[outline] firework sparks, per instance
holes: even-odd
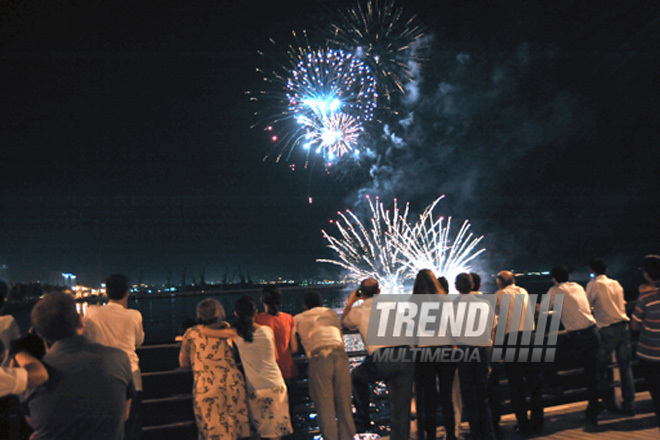
[[[408,204],[401,214],[395,199],[393,211],[386,210],[381,202],[377,198],[375,203],[368,197],[369,204],[372,216],[366,227],[354,213],[347,209],[345,213],[339,212],[339,219],[334,222],[339,232],[339,238],[333,237],[323,230],[322,234],[328,242],[328,247],[337,253],[337,260],[321,259],[316,261],[337,265],[347,270],[350,277],[361,279],[372,277],[379,281],[383,293],[399,293],[403,291],[403,278],[406,268],[399,259],[399,251],[393,245],[391,237],[401,233],[405,224],[408,213]]]
[[[363,126],[352,116],[341,114],[334,114],[316,121],[307,120],[302,122],[306,127],[310,128],[305,136],[306,141],[303,145],[304,149],[309,150],[315,148],[317,153],[321,154],[325,159],[331,162],[337,158],[357,149],[358,139],[363,130]],[[304,116],[299,119],[305,119]]]
[[[289,62],[268,74],[262,71],[265,81],[278,85],[277,91],[272,93],[284,106],[265,129],[270,132],[275,125],[282,131],[279,136],[269,133],[270,138],[281,148],[277,161],[285,154],[287,160],[298,145],[306,149],[308,161],[312,152],[320,154],[329,163],[358,148],[358,138],[365,130],[363,125],[373,120],[378,98],[375,79],[371,73],[369,66],[353,54],[340,49],[323,48],[314,50],[308,44],[298,46],[290,46],[287,52]],[[251,99],[260,100],[256,95]],[[264,91],[262,95],[269,96]]]
[[[406,268],[406,275],[410,278],[414,277],[419,270],[426,268],[431,269],[438,276],[444,276],[449,280],[453,280],[460,272],[469,272],[471,268],[469,263],[486,250],[477,248],[484,236],[476,237],[469,232],[470,226],[469,221],[465,220],[457,234],[452,239],[451,232],[451,217],[447,218],[434,216],[434,209],[445,196],[441,196],[425,209],[412,227],[407,225],[404,229],[403,233],[392,236],[392,244],[397,250]]]
[[[382,93],[389,103],[392,95],[397,90],[405,94],[404,85],[414,79],[414,66],[421,64],[422,58],[418,54],[423,45],[424,28],[417,21],[415,16],[405,16],[403,8],[395,7],[393,0],[383,0],[382,4],[377,0],[367,0],[366,4],[358,3],[354,7],[343,13],[341,22],[332,25],[333,38],[329,39],[331,43],[355,52],[359,56],[369,65],[377,80]]]
[[[378,280],[384,293],[402,293],[404,283],[415,279],[418,271],[422,269],[431,269],[438,276],[444,276],[452,281],[458,273],[470,271],[469,263],[486,250],[477,248],[483,237],[475,237],[469,231],[470,226],[467,219],[453,239],[450,231],[451,219],[435,216],[434,211],[439,202],[445,196],[441,196],[425,209],[414,224],[410,224],[407,219],[409,210],[408,203],[402,213],[399,209],[395,199],[392,211],[386,210],[378,198],[374,204],[369,198],[369,204],[372,216],[368,228],[349,210],[339,214],[340,219],[334,222],[339,232],[339,237],[330,236],[324,229],[323,236],[329,242],[328,247],[337,253],[337,260],[321,259],[316,261],[337,265],[347,270],[349,277],[360,279],[372,277]]]
[[[289,105],[288,111],[294,115],[305,115],[309,117],[324,118],[334,114],[341,113],[347,114],[362,122],[372,121],[377,99],[375,80],[368,66],[352,54],[344,51],[325,48],[313,51],[308,48],[304,49],[297,48],[288,53],[293,67],[287,80],[286,93]]]

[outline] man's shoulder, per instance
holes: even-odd
[[[15,321],[15,318],[11,315],[0,315],[0,323],[10,323],[13,321]]]
[[[580,284],[576,282],[570,281],[563,283],[559,286],[564,293],[572,293],[577,294],[584,293],[586,294],[584,287]]]
[[[89,305],[86,309],[83,316],[84,319],[88,319],[92,320],[96,319],[100,316],[103,316],[105,313],[105,308],[101,305]]]
[[[142,319],[142,316],[140,311],[136,309],[132,309],[126,308],[125,310],[127,315],[128,315],[134,318],[135,319]]]

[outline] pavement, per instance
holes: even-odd
[[[650,395],[647,391],[636,394],[636,413],[634,417],[624,416],[604,411],[599,415],[599,426],[597,431],[591,432],[591,428],[585,429],[584,412],[588,403],[584,401],[545,408],[544,428],[540,434],[527,438],[555,440],[591,440],[639,440],[660,439],[660,431],[656,420]],[[503,433],[503,439],[517,439],[524,438],[514,432],[516,421],[513,414],[507,414],[501,418],[500,427]],[[467,424],[463,422],[462,427],[466,432],[468,429]]]

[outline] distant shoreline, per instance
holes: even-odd
[[[250,294],[256,294],[260,293],[265,285],[254,285],[256,286],[234,288],[218,287],[213,286],[209,289],[189,291],[165,292],[145,294],[139,293],[130,295],[129,300],[144,300],[160,298],[181,297],[210,296],[219,296],[239,293]],[[313,290],[323,291],[328,290],[339,290],[347,288],[347,284],[336,284],[332,285],[285,286],[280,286],[283,294],[292,293],[298,294]],[[38,300],[38,298],[32,298],[21,301],[14,301],[10,300],[5,303],[5,311],[9,313],[13,309],[20,309],[31,308]],[[81,303],[101,303],[107,301],[107,296],[88,296],[90,297],[75,298],[75,301]]]

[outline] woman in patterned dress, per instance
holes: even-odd
[[[248,403],[251,421],[262,438],[277,439],[293,432],[289,415],[287,389],[280,370],[276,361],[274,335],[273,330],[268,326],[256,324],[254,320],[257,309],[256,304],[253,299],[245,295],[236,302],[235,313],[238,319],[236,326],[238,336],[236,340],[247,381],[248,389]]]
[[[201,330],[205,328],[214,329],[229,327],[223,320],[225,316],[223,307],[217,300],[206,299],[197,304],[197,317],[200,324],[189,329],[184,333],[179,359],[181,367],[192,368],[194,377],[193,400],[199,439],[229,439],[234,440],[250,436],[245,382],[242,374],[237,367],[233,354],[230,340],[204,336]]]

